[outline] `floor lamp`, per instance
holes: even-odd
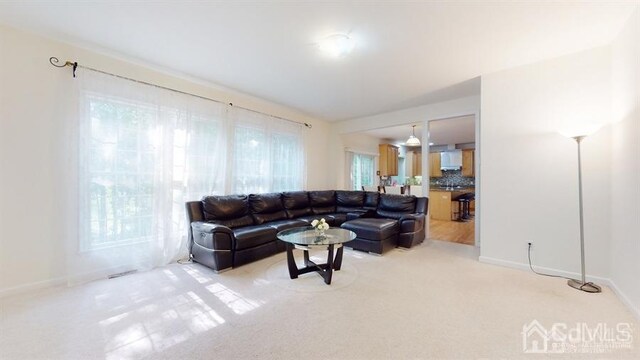
[[[580,231],[581,262],[581,280],[572,279],[568,280],[568,285],[579,290],[591,293],[601,293],[601,287],[590,282],[586,282],[585,267],[585,257],[584,234],[583,198],[582,180],[581,157],[581,142],[587,135],[583,135],[572,137],[577,143],[578,157],[578,174],[579,196],[579,209]]]

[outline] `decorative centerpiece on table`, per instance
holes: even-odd
[[[312,220],[311,225],[314,229],[318,237],[324,237],[325,235],[325,231],[329,229],[329,225],[328,224],[323,217],[319,220]]]

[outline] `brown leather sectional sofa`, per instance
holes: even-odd
[[[267,257],[285,250],[285,245],[275,237],[279,231],[294,227],[307,226],[315,219],[324,218],[332,226],[339,226],[354,231],[358,237],[344,246],[380,254],[395,246],[410,247],[422,242],[425,236],[424,227],[429,199],[402,195],[380,194],[374,192],[329,190],[325,191],[305,191],[244,195],[210,196],[186,204],[188,221],[191,225],[189,231],[189,247],[193,260],[217,271],[221,271]]]

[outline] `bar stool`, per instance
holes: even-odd
[[[458,216],[456,220],[462,222],[468,221],[474,217],[470,213],[470,202],[475,199],[475,193],[466,193],[458,196],[452,200],[458,202]]]

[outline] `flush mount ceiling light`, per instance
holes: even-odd
[[[412,128],[412,136],[411,134],[405,144],[407,146],[420,146],[421,144],[420,140],[415,136],[415,126],[417,125],[413,125]]]
[[[342,57],[350,53],[353,49],[355,44],[352,38],[345,34],[336,34],[325,37],[318,44],[319,50],[323,53],[329,56],[337,58]]]

